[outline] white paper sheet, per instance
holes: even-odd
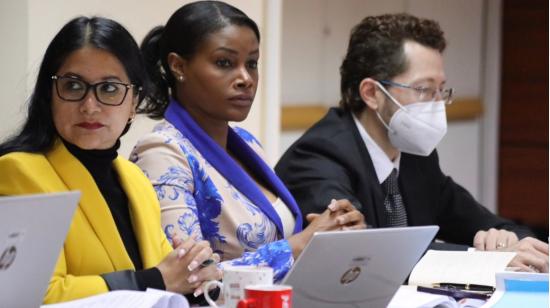
[[[171,307],[188,308],[189,304],[186,298],[181,295],[164,291],[152,289],[148,289],[145,292],[124,290],[114,291],[73,301],[56,304],[46,305],[42,305],[41,308],[63,308],[82,307],[91,308],[95,307],[108,308],[167,308]]]
[[[516,253],[512,252],[478,251],[441,251],[429,250],[413,269],[409,279],[409,284],[413,285],[430,286],[434,283],[447,283],[470,284],[486,285],[496,287],[495,273],[504,271],[507,265],[514,257]]]

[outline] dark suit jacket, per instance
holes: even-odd
[[[374,227],[386,227],[386,220],[383,202],[384,196],[369,154],[350,113],[339,108],[332,108],[327,115],[311,128],[288,149],[275,168],[277,172],[295,197],[304,214],[324,211],[332,199],[349,199],[365,216],[367,225]],[[532,235],[529,229],[517,225],[493,214],[480,204],[462,187],[441,172],[437,151],[426,157],[402,153],[399,172],[399,186],[406,207],[409,226],[437,225],[441,228],[436,238],[457,244],[472,245],[475,233],[480,230],[486,230],[492,227],[514,231],[520,238]]]

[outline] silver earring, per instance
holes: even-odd
[[[179,75],[181,76],[178,76],[178,80],[181,81],[185,80],[184,79],[183,75]]]

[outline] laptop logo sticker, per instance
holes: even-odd
[[[22,239],[24,232],[11,232],[8,237],[4,246],[0,250],[0,270],[6,270],[12,265],[15,260],[17,253],[17,249],[16,244]]]
[[[342,276],[340,280],[340,283],[344,285],[345,285],[349,284],[357,279],[361,272],[361,268],[359,267],[353,267],[345,272]]]

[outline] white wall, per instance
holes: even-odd
[[[269,160],[274,163],[279,155],[301,132],[282,134],[279,149],[278,109],[279,103],[278,92],[277,69],[281,67],[282,101],[290,103],[322,103],[335,106],[339,96],[339,66],[346,48],[351,27],[367,15],[404,11],[439,20],[447,35],[450,44],[445,56],[448,79],[460,96],[484,96],[492,116],[477,120],[450,124],[448,135],[439,148],[443,168],[470,191],[490,208],[494,210],[495,183],[485,183],[496,175],[495,164],[497,159],[493,140],[497,134],[498,95],[487,96],[480,84],[490,85],[493,90],[498,87],[498,62],[490,55],[499,53],[499,39],[489,36],[485,45],[481,44],[486,22],[493,33],[498,30],[498,13],[500,0],[389,0],[233,0],[228,2],[242,9],[258,23],[262,32],[262,47],[260,87],[249,118],[241,125],[250,130],[267,146]],[[166,21],[173,11],[187,1],[166,0],[162,1],[99,0],[79,1],[53,0],[1,0],[0,5],[0,33],[6,43],[0,50],[0,65],[2,69],[0,82],[0,139],[15,131],[25,116],[25,102],[31,89],[44,51],[48,43],[63,24],[77,15],[98,14],[113,18],[125,25],[139,42],[149,29]],[[126,155],[140,135],[150,130],[152,122],[140,117],[123,141],[121,153]],[[282,63],[279,67],[279,49],[277,41],[269,43],[277,33],[277,27],[282,28]],[[486,66],[485,55],[493,73],[485,75],[483,71]],[[492,160],[493,167],[480,163],[482,154],[484,161]],[[277,12],[282,1],[282,20]],[[482,195],[480,177],[484,178]],[[273,77],[266,87],[267,76]],[[491,20],[486,20],[487,9]],[[270,60],[271,68],[264,62]],[[486,149],[488,143],[493,147]]]
[[[482,202],[495,212],[497,207],[498,172],[499,126],[501,75],[501,24],[502,14],[501,7],[502,5],[501,0],[487,0],[485,4],[485,33],[483,41],[485,47],[483,51],[484,60],[483,71],[482,87],[484,106],[484,115],[480,122],[481,126],[481,138],[480,142],[481,146],[480,192]]]
[[[0,50],[0,66],[2,70],[0,77],[0,137],[8,135],[13,132],[14,127],[19,126],[25,112],[24,103],[26,99],[27,65],[27,40],[28,24],[27,5],[27,1],[0,1],[0,34],[3,44]]]
[[[485,56],[482,41],[484,34],[484,1],[474,0],[455,1],[451,0],[342,0],[338,1],[324,0],[285,0],[283,6],[283,51],[282,88],[283,104],[316,104],[321,103],[327,106],[336,106],[340,96],[339,91],[340,76],[338,70],[346,51],[351,28],[366,16],[387,13],[407,12],[417,16],[431,18],[437,20],[445,32],[449,43],[444,55],[448,84],[455,88],[458,97],[481,97],[482,71]],[[480,139],[481,132],[480,119],[456,122],[450,123],[447,135],[438,148],[442,169],[465,187],[479,200],[481,196],[480,189],[481,148]],[[283,133],[281,137],[281,154],[303,132],[295,131]],[[494,127],[496,122],[488,122],[487,127]],[[491,210],[495,209],[494,204],[486,204]]]
[[[408,6],[408,12],[418,16],[437,20],[445,32],[448,43],[445,53],[445,67],[448,80],[447,84],[455,88],[457,97],[481,97],[482,93],[481,89],[482,79],[481,72],[484,58],[482,40],[484,28],[484,10],[483,1],[473,0],[454,1],[450,0],[410,0]],[[438,148],[442,169],[471,192],[474,197],[479,201],[481,196],[480,191],[481,184],[480,177],[481,160],[480,137],[481,132],[480,119],[450,123],[448,133]]]
[[[0,5],[0,27],[3,39],[8,43],[0,49],[0,64],[3,69],[0,80],[0,139],[16,131],[25,117],[25,108],[24,103],[33,87],[42,57],[48,44],[53,37],[66,22],[79,15],[99,15],[114,19],[126,27],[139,43],[152,27],[165,23],[174,11],[188,1],[165,0],[161,1],[99,0],[77,1],[55,0],[1,0]],[[262,139],[263,133],[262,107],[263,103],[262,86],[261,84],[252,110],[246,121],[240,124]],[[121,154],[126,155],[130,152],[138,137],[149,130],[155,122],[140,116],[135,122],[130,131],[122,140]],[[227,2],[236,6],[256,21],[263,32],[264,1],[246,0],[232,0]]]

